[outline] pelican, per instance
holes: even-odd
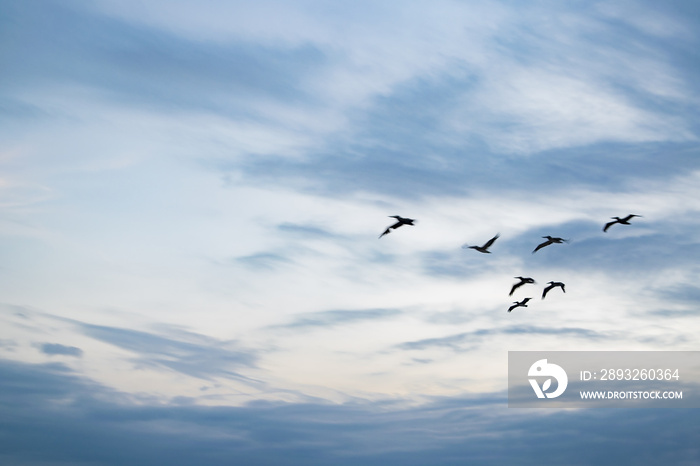
[[[491,252],[487,249],[499,238],[500,234],[496,234],[495,236],[488,241],[482,246],[469,246],[466,244],[461,247],[465,249],[469,248],[474,249],[482,253],[489,253]]]
[[[517,276],[518,277],[513,277],[520,280],[519,282],[514,284],[508,296],[512,296],[512,295],[516,289],[525,284],[531,284],[535,283],[535,280],[531,278],[527,277]]]
[[[565,294],[565,284],[561,282],[558,282],[550,281],[548,286],[543,290],[542,299],[544,299],[548,292],[552,289],[556,287],[560,287]]]
[[[397,215],[388,217],[397,219],[397,222],[390,226],[386,228],[386,230],[378,237],[380,238],[389,233],[391,229],[396,229],[404,225],[409,225],[413,226],[415,219],[404,218]]]
[[[558,243],[567,242],[568,244],[569,240],[557,237],[548,236],[544,236],[541,238],[545,238],[548,240],[544,242],[543,242],[536,247],[532,252],[533,254],[539,250],[551,244]]]
[[[528,307],[527,302],[533,298],[528,297],[519,302],[517,301],[512,303],[514,304],[510,306],[508,310],[509,313],[514,309],[518,307]]]
[[[614,220],[605,224],[603,231],[606,232],[613,225],[617,223],[625,225],[630,225],[629,221],[634,217],[642,217],[641,215],[631,214],[629,214],[629,215],[623,218],[617,217],[611,217],[611,218],[616,220]]]

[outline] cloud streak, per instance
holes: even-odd
[[[275,325],[271,328],[297,329],[326,328],[369,321],[382,320],[398,316],[404,313],[398,309],[361,309],[357,310],[331,310],[308,313],[297,316],[291,323]]]
[[[278,268],[283,265],[291,263],[291,260],[284,256],[284,255],[272,252],[260,252],[253,254],[244,256],[236,257],[235,261],[248,267],[253,269],[264,270],[273,270]]]
[[[53,343],[45,343],[40,345],[40,350],[45,354],[50,355],[62,355],[75,357],[80,358],[83,354],[83,350],[77,347],[64,345]]]
[[[527,325],[520,325],[503,328],[486,328],[442,337],[425,339],[401,343],[395,346],[399,350],[423,350],[433,348],[446,348],[457,352],[472,351],[487,337],[502,335],[541,335],[568,336],[591,340],[597,340],[611,337],[610,335],[584,328],[570,327],[553,328]]]
[[[138,366],[148,366],[175,371],[191,377],[207,380],[212,380],[218,377],[231,378],[253,384],[259,384],[259,382],[240,374],[237,369],[255,367],[257,357],[254,351],[246,349],[239,349],[235,342],[223,342],[207,337],[199,336],[200,341],[195,342],[165,337],[151,333],[121,328],[87,324],[80,324],[80,328],[84,334],[98,340],[135,353],[134,363]]]

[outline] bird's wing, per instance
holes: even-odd
[[[546,295],[554,286],[555,285],[549,285],[543,290],[542,299],[544,299]]]
[[[606,232],[613,224],[618,223],[616,219],[615,221],[613,221],[606,223],[603,229],[604,232]]]
[[[522,282],[517,283],[513,285],[511,290],[509,294],[509,296],[511,296],[517,288],[521,286],[524,282],[520,281]]]
[[[379,237],[380,238],[390,233],[390,227],[386,229]]]
[[[483,245],[483,248],[486,249],[488,248],[499,238],[500,234],[497,234]]]
[[[541,249],[542,248],[551,244],[551,241],[549,240],[546,241],[540,244],[534,249],[532,253],[534,253]]]

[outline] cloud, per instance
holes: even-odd
[[[449,277],[464,279],[471,278],[483,273],[485,269],[492,265],[477,261],[469,261],[464,257],[472,251],[466,252],[455,245],[452,251],[428,251],[420,254],[422,268],[426,274],[430,276]]]
[[[277,229],[282,232],[297,235],[306,238],[334,238],[339,236],[323,228],[313,225],[307,225],[287,222],[277,225]]]
[[[635,7],[634,2],[622,1],[615,4],[598,4],[594,7],[602,14],[616,21],[627,23],[645,34],[655,36],[686,39],[692,37],[692,33],[687,16],[692,10],[691,2],[678,2],[673,5],[654,5],[654,10]],[[646,7],[650,2],[642,2]]]
[[[661,309],[649,311],[648,314],[655,316],[659,316],[665,318],[697,318],[700,314],[695,307],[689,309],[677,310]]]
[[[236,257],[235,261],[253,269],[266,270],[273,270],[284,264],[288,264],[292,261],[281,254],[270,252],[261,252],[250,255]]]
[[[518,413],[502,411],[503,393],[426,400],[426,393],[448,393],[461,375],[456,359],[479,360],[506,341],[559,344],[688,347],[697,333],[697,239],[700,160],[697,155],[699,93],[697,19],[690,1],[674,7],[640,0],[611,5],[438,0],[434,3],[367,1],[329,5],[322,2],[230,1],[51,0],[44,2],[4,2],[0,119],[8,149],[1,152],[3,194],[14,210],[3,227],[9,246],[3,288],[14,301],[69,310],[76,321],[39,317],[21,327],[15,317],[0,338],[3,354],[20,359],[38,357],[30,342],[44,342],[43,354],[79,357],[80,369],[126,389],[173,395],[172,402],[146,400],[103,387],[60,365],[0,364],[0,404],[11,409],[12,424],[2,426],[0,463],[173,464],[543,464],[650,463],[697,464],[697,424],[688,413]],[[533,304],[531,311],[506,315],[512,275],[565,280],[568,292]],[[340,399],[356,396],[356,403],[252,403],[235,407],[200,407],[230,399],[304,399],[304,395]],[[419,217],[420,225],[377,241],[390,213]],[[634,212],[646,216],[633,226],[600,232],[607,217]],[[483,241],[502,231],[492,255],[467,254],[459,245]],[[573,238],[572,243],[529,254],[543,233]],[[119,351],[106,352],[49,343],[86,340],[97,349],[106,344]],[[159,326],[152,319],[165,319],[218,337]],[[360,400],[390,394],[397,402]],[[651,436],[662,428],[676,436]]]
[[[63,83],[101,90],[104,105],[127,105],[133,110],[154,109],[170,126],[180,123],[185,134],[214,144],[197,157],[204,166],[258,185],[262,181],[307,189],[323,195],[368,191],[406,198],[437,194],[464,195],[475,187],[497,185],[527,190],[541,187],[543,179],[552,187],[634,175],[614,170],[616,164],[632,171],[646,168],[644,177],[680,172],[676,152],[695,139],[693,110],[679,104],[696,95],[688,90],[696,80],[684,78],[683,62],[667,60],[667,44],[638,44],[647,34],[619,35],[609,17],[619,17],[620,8],[538,6],[526,8],[503,4],[440,2],[429,9],[414,3],[399,12],[389,4],[363,6],[377,15],[370,17],[349,6],[326,11],[305,3],[292,8],[273,2],[251,7],[235,3],[206,10],[184,2],[123,5],[107,1],[86,9],[81,4],[52,2],[42,7],[51,12],[40,16],[32,4],[13,5],[8,14],[15,19],[8,33],[30,50],[7,55],[9,74],[5,79],[23,91],[10,96],[18,105],[46,107],[36,89]],[[666,10],[635,14],[675,24],[686,20]],[[271,29],[268,8],[286,12],[287,21]],[[666,163],[648,170],[660,151]],[[538,154],[537,162],[517,157],[513,154]],[[609,151],[634,153],[610,160]],[[26,37],[34,30],[46,31],[45,35]],[[694,37],[681,37],[683,43],[694,44]],[[358,17],[358,24],[347,24],[347,17]],[[640,155],[639,143],[645,143],[645,154]],[[545,20],[554,14],[560,21]],[[85,111],[74,107],[68,113]]]
[[[635,38],[617,37],[615,30],[593,9],[555,10],[560,21],[546,22],[537,7],[498,17],[498,35],[489,30],[479,37],[479,45],[490,52],[489,60],[479,61],[454,51],[445,41],[431,44],[447,58],[428,73],[416,64],[407,75],[373,96],[361,111],[348,112],[351,116],[344,130],[323,139],[325,144],[308,150],[305,157],[289,160],[266,157],[219,165],[223,171],[240,168],[247,176],[337,196],[349,192],[367,191],[404,198],[438,195],[465,195],[476,187],[493,186],[518,192],[583,184],[598,185],[636,176],[655,177],[678,174],[683,163],[657,163],[659,153],[680,161],[686,148],[694,145],[697,138],[694,113],[684,105],[694,80],[682,78],[682,65],[666,61],[663,45],[639,47]],[[450,30],[454,43],[472,43]]]
[[[548,254],[542,258],[551,267],[572,267],[579,271],[590,271],[594,270],[642,275],[645,271],[656,273],[664,268],[675,269],[693,266],[692,256],[700,253],[700,244],[690,243],[684,243],[683,239],[662,233],[649,233],[642,236],[621,238],[606,237],[603,232],[597,237],[584,239],[577,241],[574,237],[570,244],[566,245],[566,250],[556,254]],[[538,254],[546,251],[542,250]],[[568,229],[564,228],[559,231]]]
[[[258,357],[254,351],[238,347],[236,342],[219,340],[201,335],[179,335],[179,339],[171,338],[151,333],[122,328],[78,323],[79,327],[84,334],[98,340],[135,353],[134,362],[139,366],[148,366],[175,371],[191,377],[209,380],[219,377],[236,379],[250,384],[259,385],[258,381],[237,373],[237,369],[254,367]]]
[[[633,464],[695,464],[700,458],[697,442],[698,428],[694,410],[654,409],[519,410],[505,408],[506,399],[499,393],[432,399],[418,406],[406,406],[395,401],[357,402],[338,405],[311,403],[252,403],[237,407],[209,407],[168,403],[153,404],[113,391],[79,376],[60,365],[33,365],[0,360],[0,402],[3,406],[3,422],[0,426],[0,459],[9,464],[99,464],[107,466],[166,462],[174,466],[205,463],[214,466],[235,462],[254,466],[267,464],[350,465],[359,464],[454,465],[467,463],[541,465],[544,457],[555,464],[617,466],[620,457]]]
[[[12,352],[16,349],[18,345],[17,345],[16,341],[9,339],[0,339],[0,349],[4,350],[5,351]]]
[[[163,108],[199,110],[228,113],[234,106],[250,104],[251,98],[268,96],[282,101],[300,92],[299,80],[313,72],[313,67],[324,63],[324,55],[311,46],[283,49],[242,42],[223,44],[201,43],[161,30],[151,29],[106,17],[90,10],[59,2],[48,2],[41,7],[45,14],[38,14],[35,4],[15,5],[7,12],[15,21],[7,23],[9,33],[33,53],[20,54],[18,49],[5,56],[13,71],[4,77],[15,89],[24,87],[22,82],[55,86],[77,84],[102,90],[106,96],[128,100],[131,105],[149,104]],[[30,37],[27,31],[42,30],[43,34]],[[50,38],[60,37],[59,42]]]
[[[567,327],[552,328],[527,325],[520,325],[503,328],[485,328],[472,331],[455,334],[443,337],[430,338],[396,344],[395,347],[402,350],[423,350],[431,348],[447,348],[456,352],[473,351],[478,347],[484,338],[497,335],[563,335],[595,340],[610,336],[587,328]]]
[[[43,353],[49,355],[62,355],[76,357],[80,358],[83,354],[83,350],[77,347],[71,346],[67,346],[59,344],[53,343],[45,343],[41,344],[40,348]]]
[[[272,328],[298,329],[318,327],[329,327],[366,321],[371,321],[380,319],[384,319],[401,315],[403,311],[396,309],[361,309],[357,310],[330,310],[300,314],[291,323],[275,325]]]

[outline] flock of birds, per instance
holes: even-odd
[[[396,222],[385,229],[379,237],[380,238],[405,225],[413,226],[416,220],[395,215],[389,217],[396,219]],[[497,234],[482,245],[463,245],[462,249],[473,249],[481,253],[490,254],[491,252],[489,249],[501,235]],[[546,235],[542,237],[546,240],[537,245],[532,252],[532,254],[547,246],[554,244],[569,243],[568,239]],[[603,232],[607,232],[610,227],[616,224],[626,225],[630,225],[630,220],[635,217],[640,217],[642,215],[630,214],[625,217],[611,217],[612,221],[606,223],[603,228]],[[523,285],[536,283],[534,279],[530,277],[517,276],[518,282],[513,285],[508,296],[512,296],[515,291]],[[557,281],[549,281],[547,285],[543,290],[541,299],[545,298],[548,292],[555,288],[559,287],[565,294],[565,284]],[[507,309],[509,313],[519,307],[528,307],[527,304],[532,298],[528,297],[518,301],[514,301],[512,305]]]

